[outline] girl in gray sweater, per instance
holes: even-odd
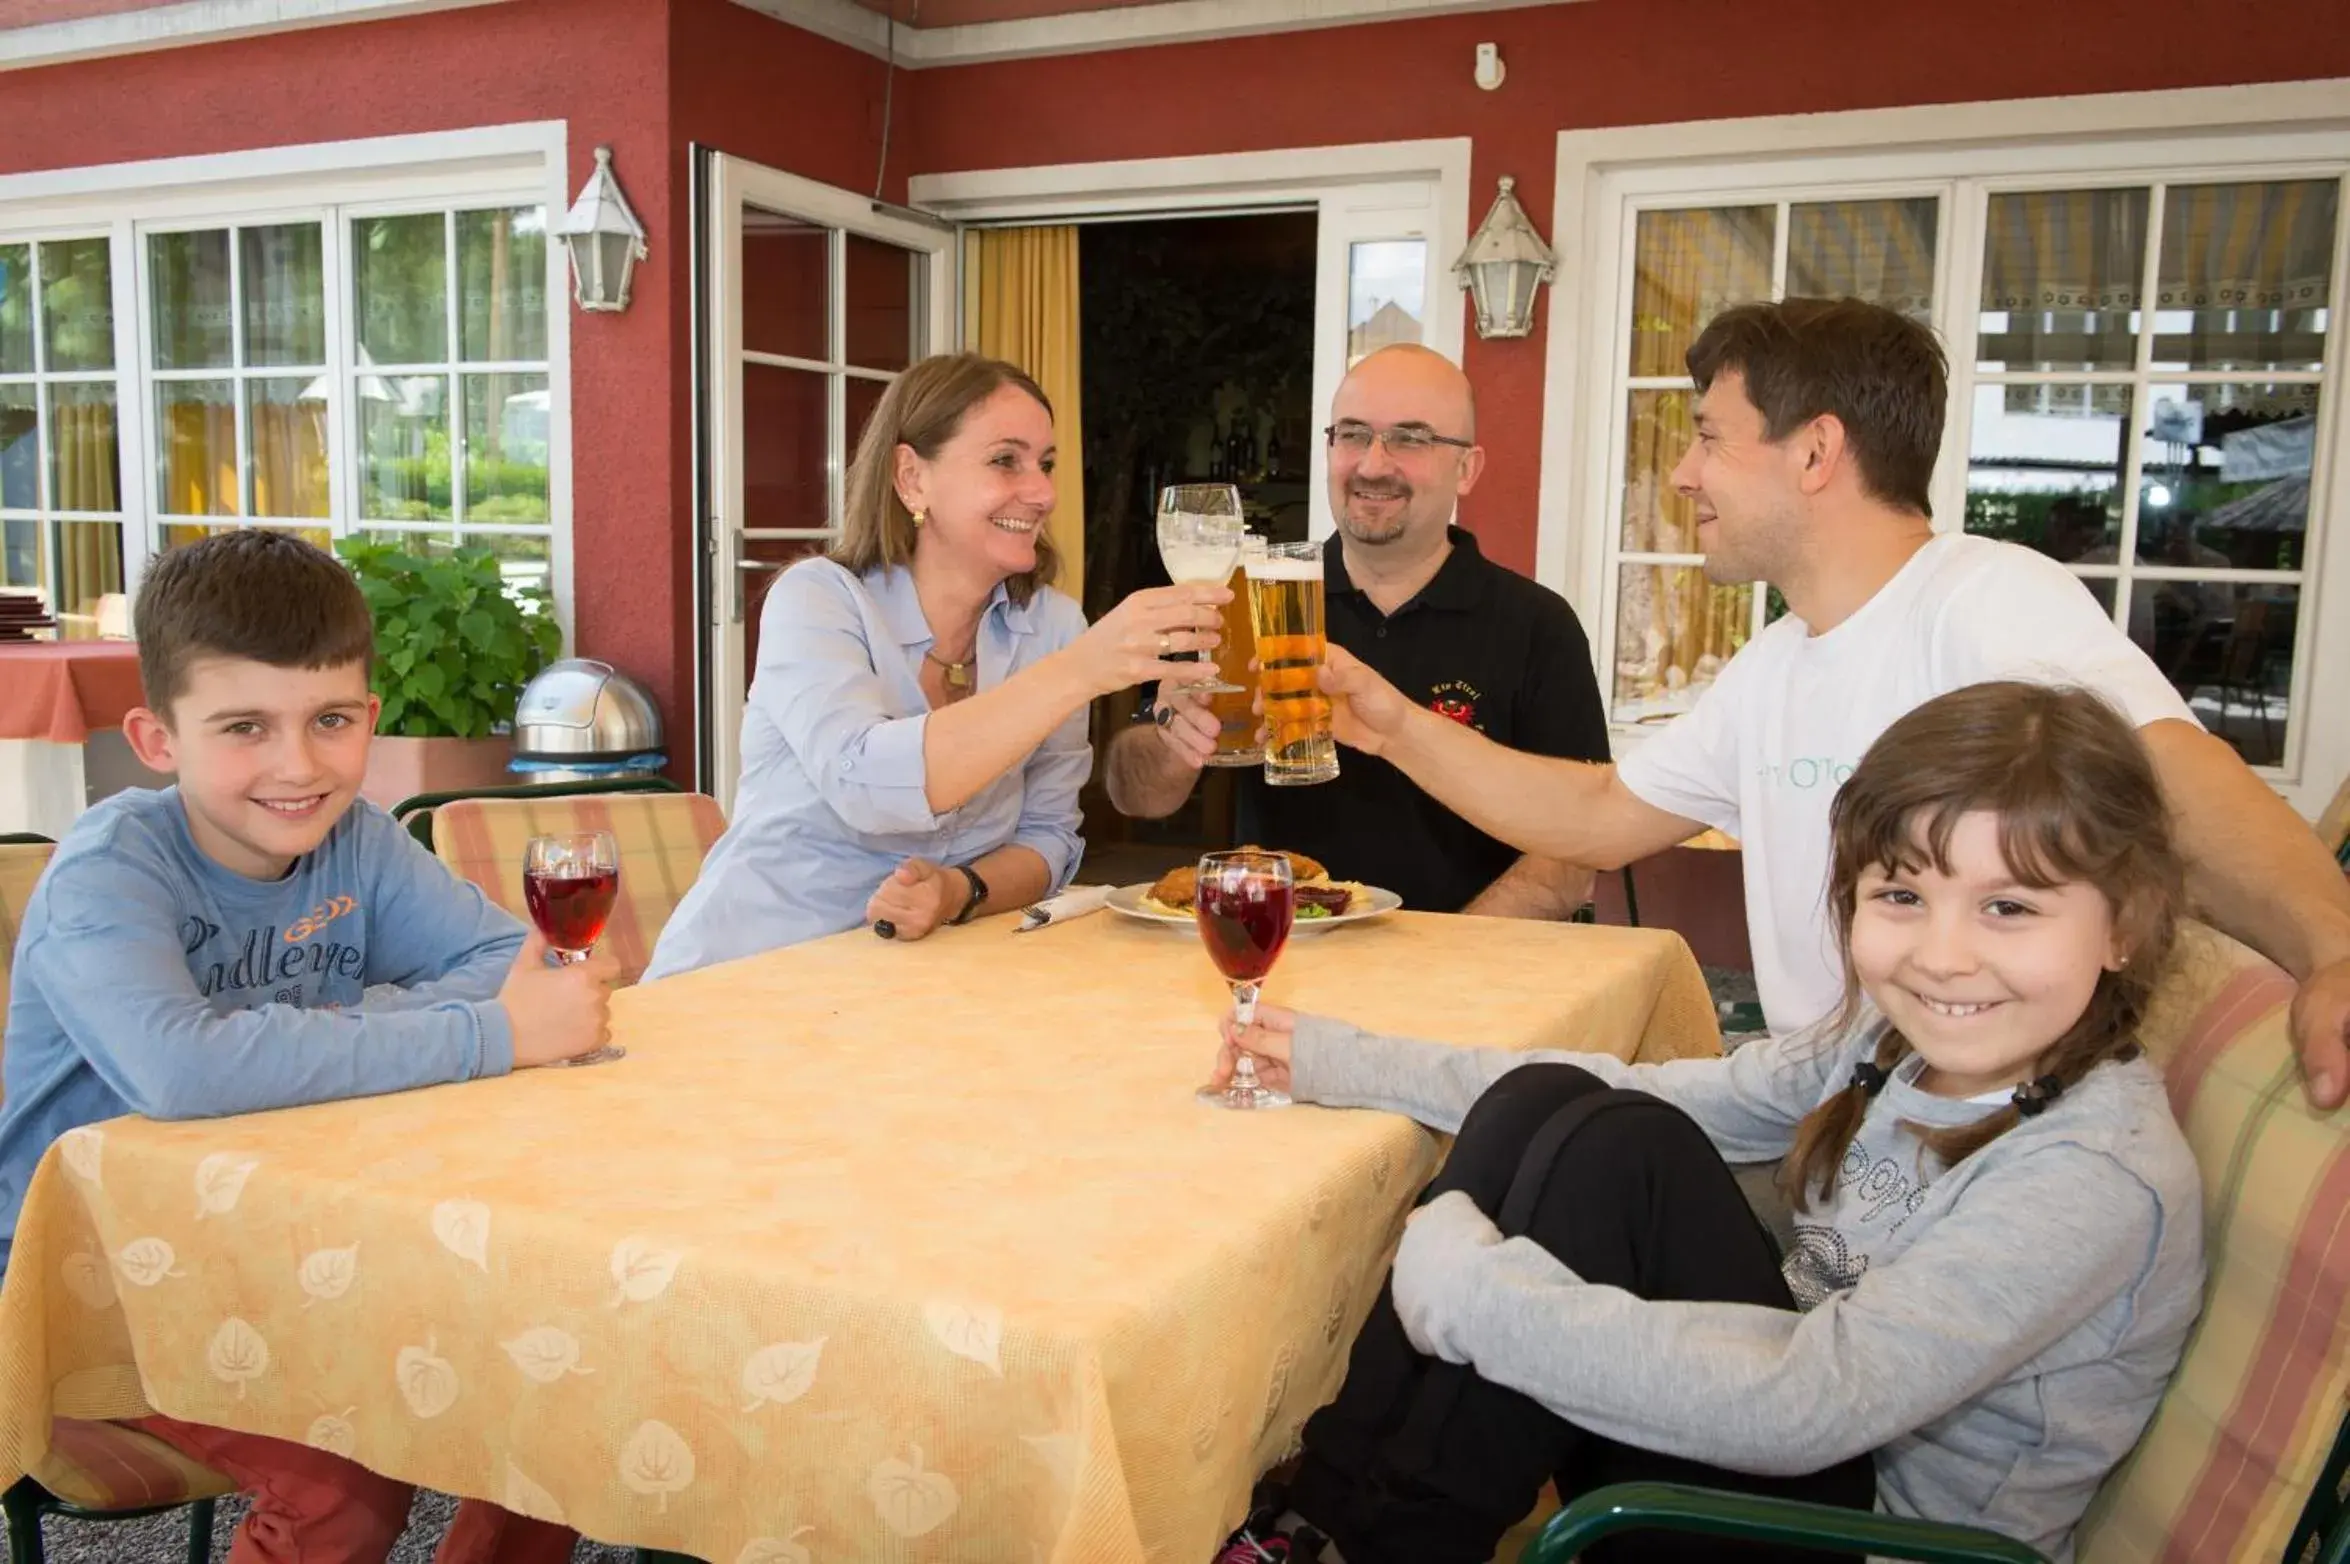
[[[2157,781],[2128,723],[2087,692],[1997,682],[1942,695],[1895,723],[1871,748],[1836,799],[1829,911],[1849,976],[1844,1011],[1802,1034],[1752,1043],[1729,1057],[1635,1067],[1602,1055],[1453,1049],[1263,1007],[1245,1037],[1227,1036],[1221,1070],[1244,1048],[1300,1102],[1398,1111],[1460,1138],[1411,1222],[1336,1400],[1309,1420],[1294,1480],[1265,1490],[1220,1560],[1482,1562],[1550,1479],[1566,1497],[1613,1481],[1682,1480],[1998,1529],[2062,1561],[2094,1489],[2138,1438],[2178,1361],[2202,1300],[2198,1172],[2134,1031],[2169,948],[2182,885]],[[1796,1242],[1783,1256],[1746,1204],[1727,1165],[1776,1158],[1797,1213]],[[1818,1557],[1649,1532],[1608,1544],[1609,1559]]]

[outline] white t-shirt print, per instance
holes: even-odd
[[[1742,841],[1746,908],[1760,996],[1771,1031],[1784,1035],[1816,1021],[1842,1001],[1842,973],[1825,907],[1832,796],[1875,739],[1900,716],[1935,696],[1979,682],[2010,679],[2084,687],[2102,695],[2139,727],[2164,719],[2195,721],[2184,700],[2075,576],[2058,563],[2019,545],[1957,534],[1934,537],[1850,619],[1820,635],[1791,615],[1772,624],[1735,655],[1692,710],[1648,739],[1618,765],[1630,791],[1658,808],[1717,827]]]

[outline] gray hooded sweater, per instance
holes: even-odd
[[[2101,1065],[2051,1104],[1954,1167],[1942,1169],[1902,1121],[1943,1127],[1971,1122],[1996,1105],[1943,1098],[1917,1088],[1915,1056],[1897,1068],[1866,1114],[1829,1196],[1803,1214],[1783,1268],[1800,1313],[1739,1304],[1648,1302],[1620,1289],[1587,1284],[1531,1239],[1405,1246],[1396,1293],[1412,1293],[1451,1356],[1601,1436],[1739,1471],[1798,1475],[1873,1451],[1884,1512],[1992,1528],[2067,1561],[2074,1529],[2100,1482],[2138,1439],[2177,1364],[2203,1299],[2199,1176],[2154,1067],[2144,1059]],[[1681,1107],[1731,1163],[1783,1157],[1801,1120],[1871,1056],[1883,1022],[1752,1042],[1728,1057],[1632,1066],[1602,1055],[1465,1049],[1365,1033],[1338,1021],[1301,1016],[1293,1047],[1293,1094],[1301,1101],[1396,1111],[1449,1133],[1497,1077],[1528,1062],[1564,1062]],[[1431,1258],[1440,1274],[1406,1278],[1402,1267]]]

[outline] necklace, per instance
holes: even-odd
[[[964,659],[950,660],[940,657],[933,651],[925,651],[926,659],[939,665],[945,670],[945,683],[953,691],[968,691],[974,682],[975,645],[972,654]]]

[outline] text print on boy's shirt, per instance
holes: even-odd
[[[253,881],[218,865],[194,844],[177,791],[121,793],[86,812],[60,846],[27,907],[12,976],[0,1088],[0,1263],[38,1159],[64,1130],[133,1112],[169,1119],[214,1116],[370,1095],[509,1072],[512,1067],[512,1028],[496,997],[525,938],[520,924],[443,866],[377,808],[357,802],[281,880]]]
[[[359,911],[358,899],[348,894],[334,896],[301,916],[281,933],[275,925],[245,929],[240,944],[230,951],[219,924],[192,915],[182,929],[192,969],[206,998],[258,988],[269,988],[268,1002],[300,1006],[305,1002],[303,978],[311,976],[365,979],[365,945],[340,938],[318,939],[312,937],[339,919]]]

